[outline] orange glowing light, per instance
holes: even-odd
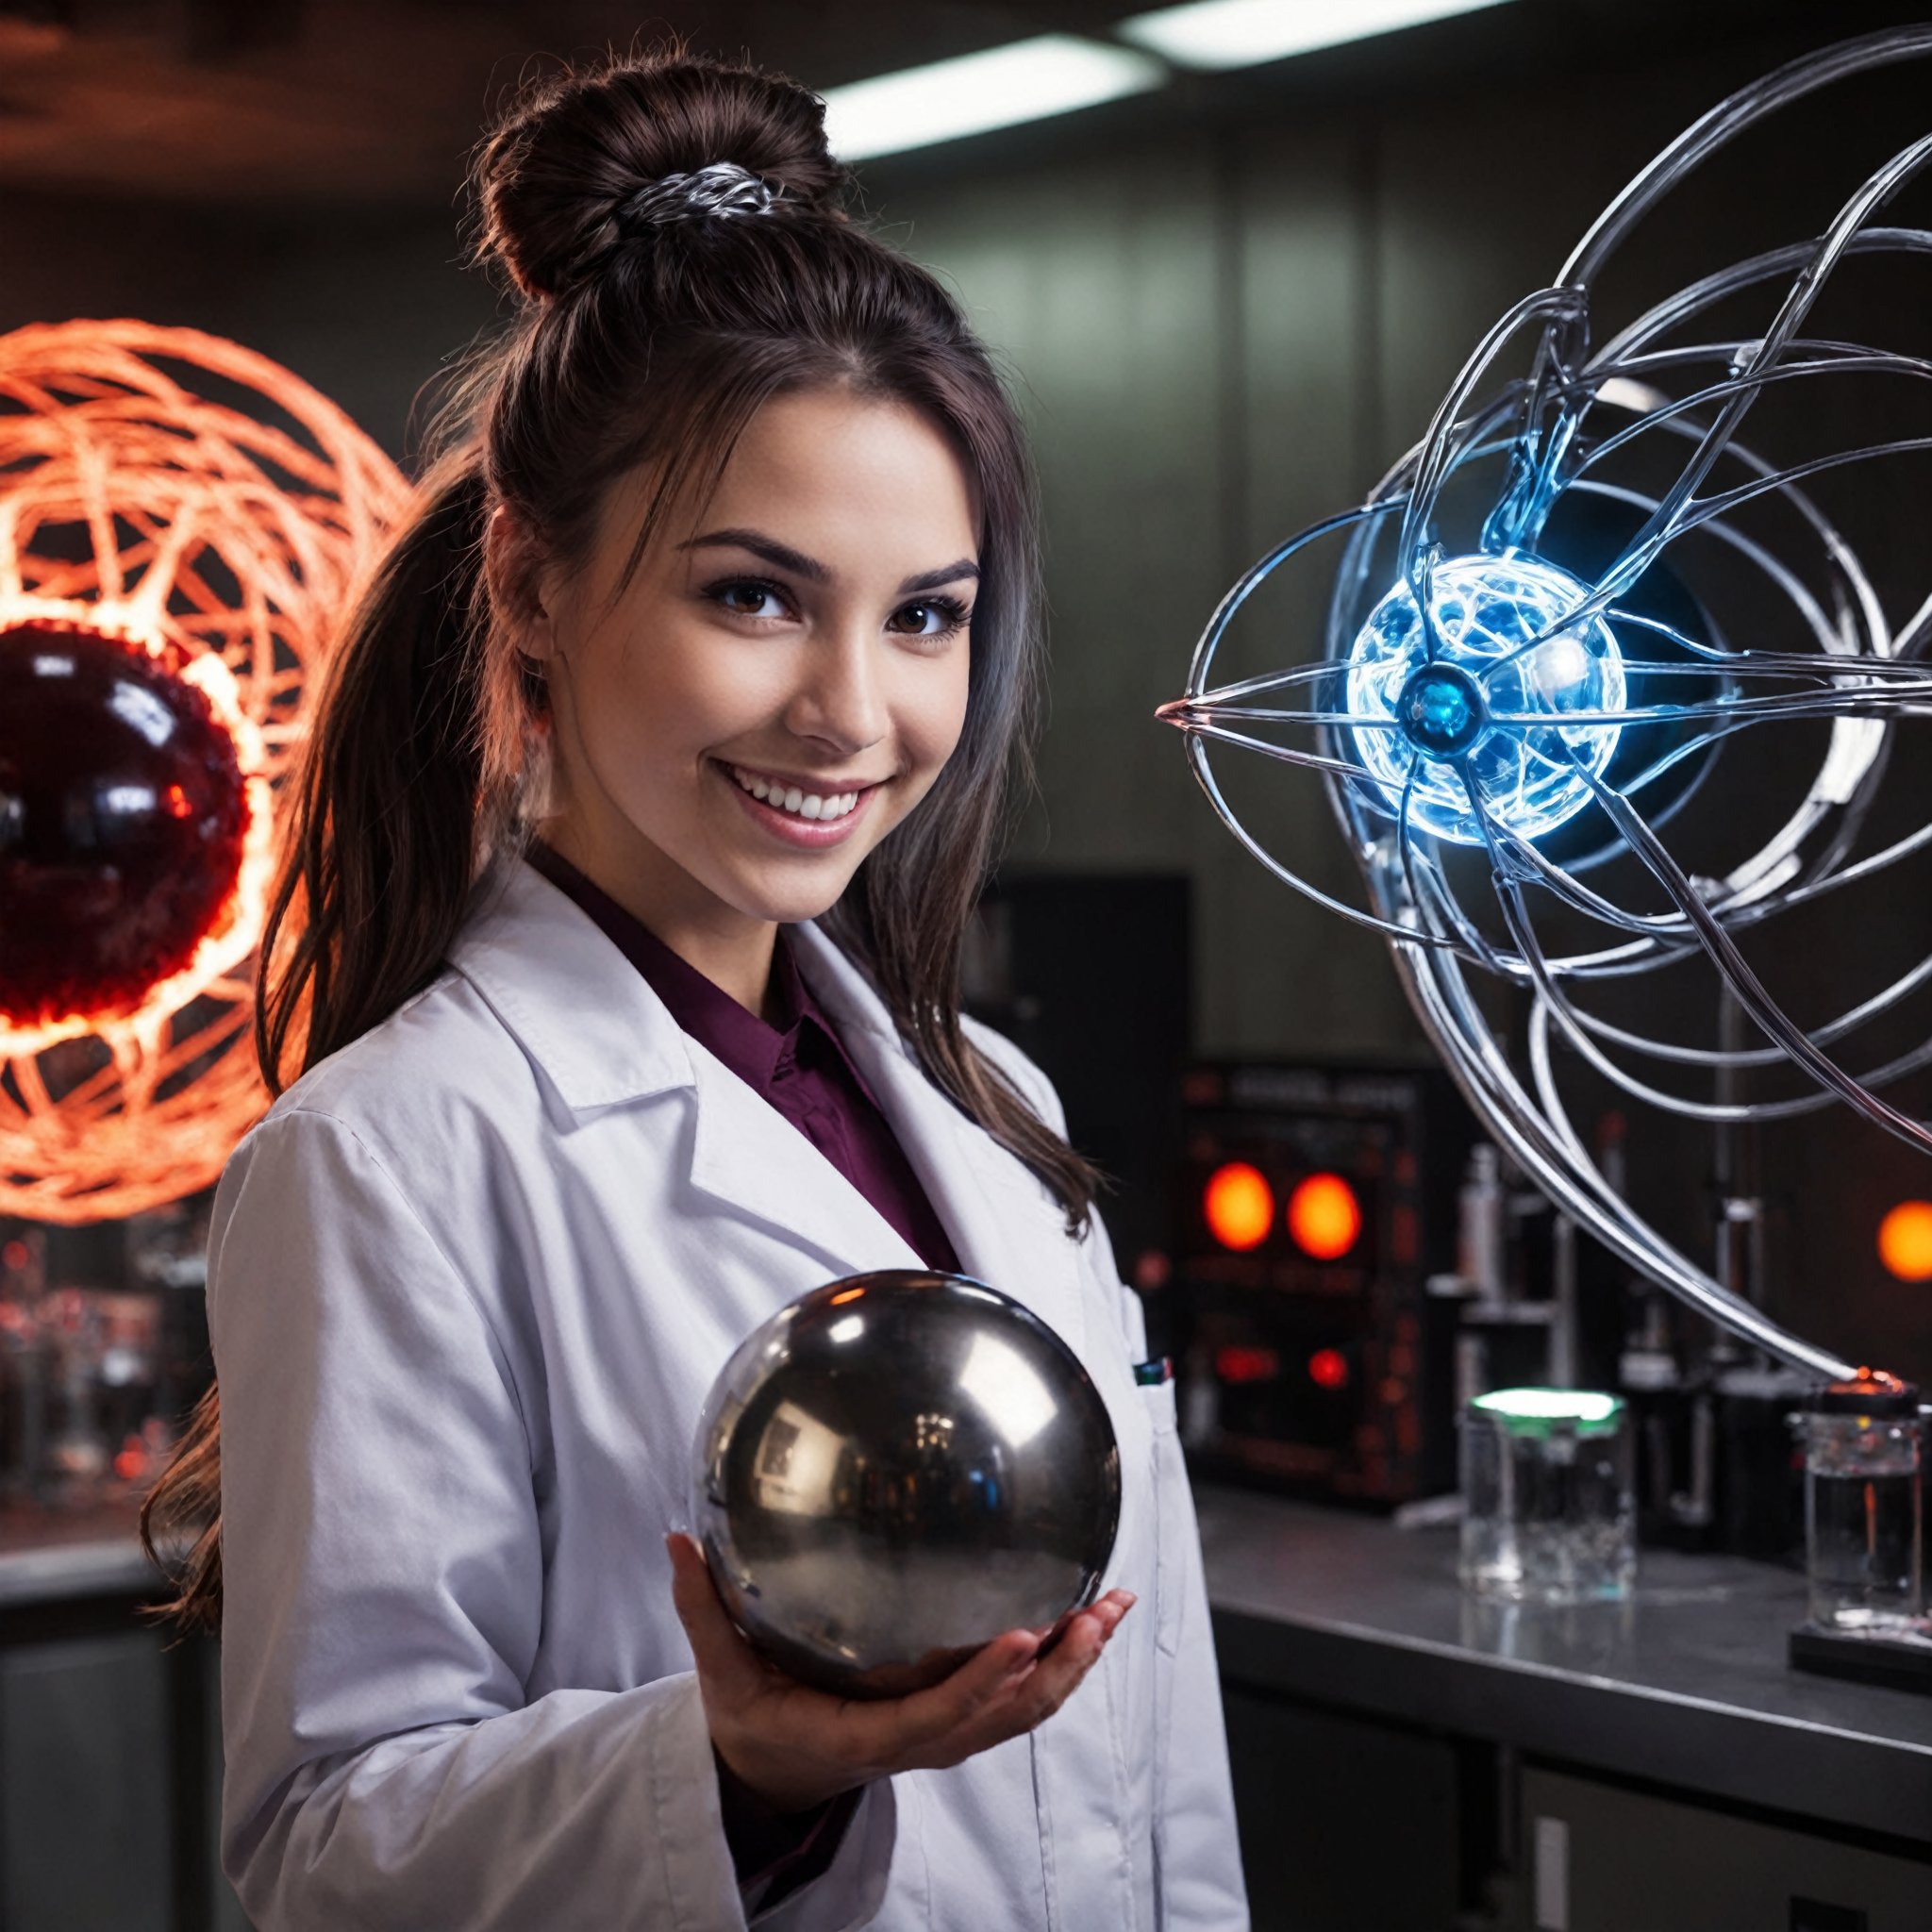
[[[1885,1215],[1877,1231],[1877,1250],[1883,1266],[1897,1279],[1909,1282],[1932,1281],[1932,1202],[1915,1200],[1899,1203]]]
[[[1361,1232],[1362,1216],[1355,1190],[1341,1176],[1327,1172],[1308,1175],[1292,1190],[1286,1211],[1289,1233],[1304,1253],[1318,1260],[1333,1260],[1343,1257],[1354,1247]]]
[[[1265,1177],[1251,1164],[1234,1161],[1218,1168],[1208,1181],[1203,1200],[1208,1225],[1215,1240],[1229,1249],[1245,1252],[1257,1246],[1267,1238],[1274,1217],[1274,1196]]]
[[[1307,1358],[1307,1369],[1310,1379],[1319,1387],[1328,1391],[1339,1391],[1346,1387],[1350,1378],[1349,1365],[1345,1357],[1341,1351],[1333,1348],[1324,1348],[1316,1351]]]
[[[861,1286],[845,1289],[830,1297],[829,1306],[840,1306],[863,1297],[867,1290]]]
[[[133,1214],[208,1185],[266,1101],[247,1041],[255,961],[281,827],[278,789],[306,735],[322,669],[354,586],[408,509],[410,488],[392,463],[341,411],[287,370],[241,345],[198,332],[125,321],[35,325],[0,337],[0,633],[28,625],[83,633],[176,667],[235,746],[245,801],[240,877],[187,958],[118,1009],[0,1017],[0,1212],[67,1224]],[[179,820],[193,808],[167,791],[159,808]]]

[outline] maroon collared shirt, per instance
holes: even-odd
[[[772,988],[773,1023],[751,1012],[679,957],[565,858],[539,841],[529,848],[528,862],[590,915],[649,983],[677,1024],[771,1105],[831,1162],[930,1268],[956,1273],[959,1265],[949,1237],[882,1111],[797,971],[782,930],[777,937]]]

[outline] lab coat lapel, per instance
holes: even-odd
[[[1084,1340],[1074,1246],[1058,1229],[1058,1212],[1030,1174],[935,1088],[903,1046],[882,1001],[849,960],[813,925],[791,928],[800,971],[837,1025],[842,1044],[871,1090],[946,1228],[964,1272],[1031,1307],[1077,1350]]]
[[[903,1237],[812,1143],[770,1104],[694,1041],[689,1050],[697,1086],[696,1122],[690,1172],[691,1185],[793,1244],[816,1251],[832,1277],[883,1268],[919,1268],[924,1264]]]
[[[705,1048],[684,1035],[656,992],[583,909],[532,868],[519,863],[493,878],[453,957],[547,1079],[567,1112],[579,1118],[694,1089],[696,1126],[690,1141],[689,1184],[789,1244],[814,1254],[831,1276],[881,1268],[923,1265],[900,1234],[793,1125]]]

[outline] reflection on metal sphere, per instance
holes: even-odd
[[[0,1016],[27,1027],[83,1012],[101,1018],[134,1012],[156,984],[184,969],[206,936],[232,911],[252,806],[233,737],[204,691],[179,675],[184,653],[158,656],[97,632],[30,623],[0,633],[0,903],[8,911],[0,944]]]
[[[937,1681],[986,1642],[1012,1627],[1043,1631],[1092,1600],[1112,1550],[1121,1499],[1116,1439],[1100,1395],[1070,1348],[1027,1308],[982,1284],[942,1274],[890,1270],[839,1280],[799,1298],[756,1330],[728,1360],[708,1397],[694,1444],[693,1525],[729,1614],[754,1643],[791,1676],[846,1696],[897,1696]]]

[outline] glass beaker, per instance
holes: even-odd
[[[1480,1594],[1520,1602],[1559,1605],[1624,1598],[1635,1581],[1636,1555],[1631,1440],[1623,1398],[1603,1392],[1516,1388],[1482,1395],[1467,1404],[1460,1416],[1460,1461],[1463,1502],[1459,1574],[1465,1587]]]
[[[1923,1446],[1916,1389],[1890,1375],[1862,1369],[1855,1379],[1827,1386],[1810,1399],[1805,1411],[1793,1417],[1805,1458],[1806,1536],[1809,1621],[1817,1628],[1867,1634],[1902,1633],[1916,1626],[1923,1612],[1921,1498]]]

